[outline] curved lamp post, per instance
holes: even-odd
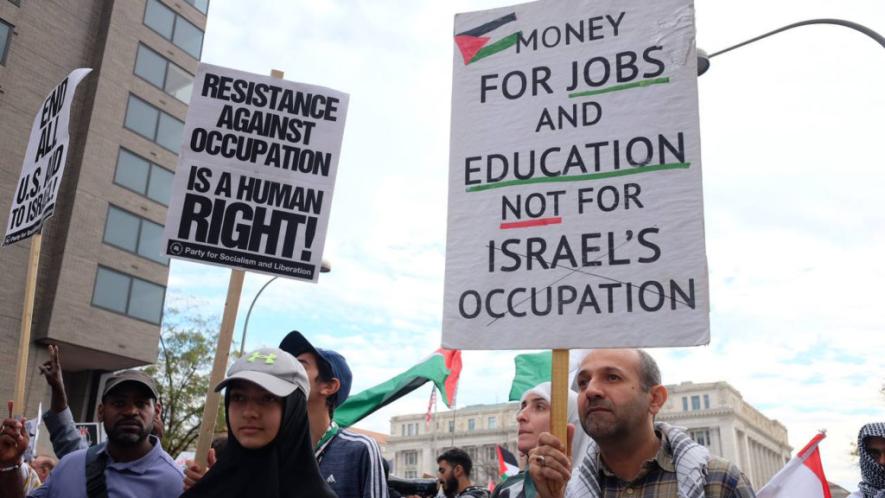
[[[885,37],[873,30],[867,27],[854,22],[837,19],[813,19],[811,20],[801,21],[777,29],[727,48],[708,55],[702,50],[698,49],[698,76],[704,74],[709,68],[711,58],[787,30],[802,26],[816,24],[827,24],[843,26],[860,32],[868,36],[876,41],[885,49]]]
[[[245,319],[243,329],[239,354],[239,356],[243,356],[245,342],[250,316],[253,308],[258,298],[267,287],[271,283],[279,277],[274,276],[265,283],[259,290],[251,302]],[[327,273],[331,272],[331,263],[327,260],[323,259],[321,263],[320,273]]]

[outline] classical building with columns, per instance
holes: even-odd
[[[687,428],[692,438],[708,447],[711,452],[737,464],[750,480],[755,489],[760,489],[791,457],[791,448],[788,443],[786,427],[776,420],[769,419],[758,410],[744,401],[741,394],[727,382],[701,383],[686,382],[676,385],[668,385],[669,400],[658,416],[658,420]]]
[[[435,475],[437,467],[436,457],[450,447],[458,447],[466,451],[472,458],[474,466],[471,478],[476,483],[485,485],[490,479],[497,480],[498,472],[496,445],[501,444],[514,454],[518,455],[516,446],[517,436],[516,414],[519,403],[512,402],[488,405],[476,405],[435,414],[428,425],[424,413],[396,416],[391,418],[391,434],[387,441],[385,457],[392,460],[391,473],[399,477],[414,478],[427,474]]]
[[[686,382],[676,385],[667,385],[671,397],[658,416],[658,420],[687,428],[693,439],[709,448],[712,453],[734,462],[741,468],[757,490],[766,483],[791,457],[791,450],[787,438],[787,429],[780,422],[768,418],[744,401],[740,393],[727,382],[699,383]],[[501,444],[518,456],[516,447],[517,433],[516,417],[518,402],[489,405],[478,405],[436,414],[430,423],[425,423],[425,413],[396,416],[391,418],[391,434],[387,440],[385,456],[392,461],[391,473],[400,477],[412,478],[436,473],[436,456],[451,447],[460,447],[469,453],[474,461],[473,481],[482,485],[497,477],[496,444]]]

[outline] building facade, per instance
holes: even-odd
[[[0,0],[0,214],[5,222],[21,168],[33,119],[48,92],[74,68],[89,67],[94,71],[80,84],[72,108],[69,152],[54,215],[44,224],[26,387],[27,414],[32,417],[40,401],[48,401],[48,392],[36,366],[47,359],[46,343],[59,344],[71,407],[77,420],[92,421],[101,373],[153,363],[156,359],[169,261],[160,243],[193,78],[200,60],[209,0]],[[12,397],[30,239],[0,249],[0,346],[0,377],[10,380],[0,385],[0,397]]]
[[[786,427],[779,422],[768,418],[759,411],[744,401],[741,394],[727,382],[701,383],[686,382],[676,385],[668,385],[669,399],[658,416],[658,420],[686,428],[694,440],[708,447],[713,454],[720,456],[738,465],[758,491],[791,457],[791,448],[788,442]]]
[[[498,478],[498,469],[496,445],[501,445],[518,456],[516,415],[519,403],[513,402],[489,405],[477,405],[435,414],[428,425],[424,413],[391,417],[391,434],[387,440],[385,457],[392,460],[391,474],[405,478],[414,478],[429,474],[435,477],[437,469],[436,457],[448,448],[457,447],[467,452],[473,460],[472,480],[481,485]]]
[[[755,489],[761,488],[791,457],[791,450],[787,438],[787,429],[779,422],[768,418],[744,401],[740,393],[726,382],[705,383],[699,384],[687,382],[668,386],[669,398],[656,420],[687,428],[692,438],[710,449],[711,453],[736,463],[751,481]],[[393,460],[392,473],[397,476],[409,478],[436,473],[436,456],[451,447],[460,447],[470,454],[474,462],[473,482],[484,484],[490,479],[497,480],[497,458],[494,445],[500,444],[521,458],[516,447],[517,433],[516,415],[519,404],[514,402],[494,405],[479,405],[437,414],[429,425],[425,424],[425,414],[402,415],[391,418],[391,436],[387,439],[386,458]]]

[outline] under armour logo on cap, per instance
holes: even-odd
[[[291,394],[294,390],[299,389],[308,397],[310,389],[307,374],[300,362],[287,352],[276,348],[262,348],[250,353],[236,361],[227,372],[227,378],[217,385],[214,390],[218,391],[236,379],[252,382],[278,397],[285,397]]]
[[[275,353],[263,354],[259,351],[255,351],[248,356],[247,361],[250,362],[254,362],[259,359],[264,359],[265,364],[272,365],[275,363],[277,356]]]

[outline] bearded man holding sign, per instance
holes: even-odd
[[[599,498],[626,493],[647,498],[754,498],[755,494],[746,478],[734,464],[710,454],[708,450],[695,442],[682,430],[664,423],[654,421],[655,416],[667,401],[668,391],[661,383],[660,372],[654,359],[645,351],[633,349],[594,350],[583,360],[576,379],[581,427],[592,439],[583,455],[574,463],[568,457],[563,442],[549,433],[541,434],[538,447],[529,453],[530,473],[541,498]]]

